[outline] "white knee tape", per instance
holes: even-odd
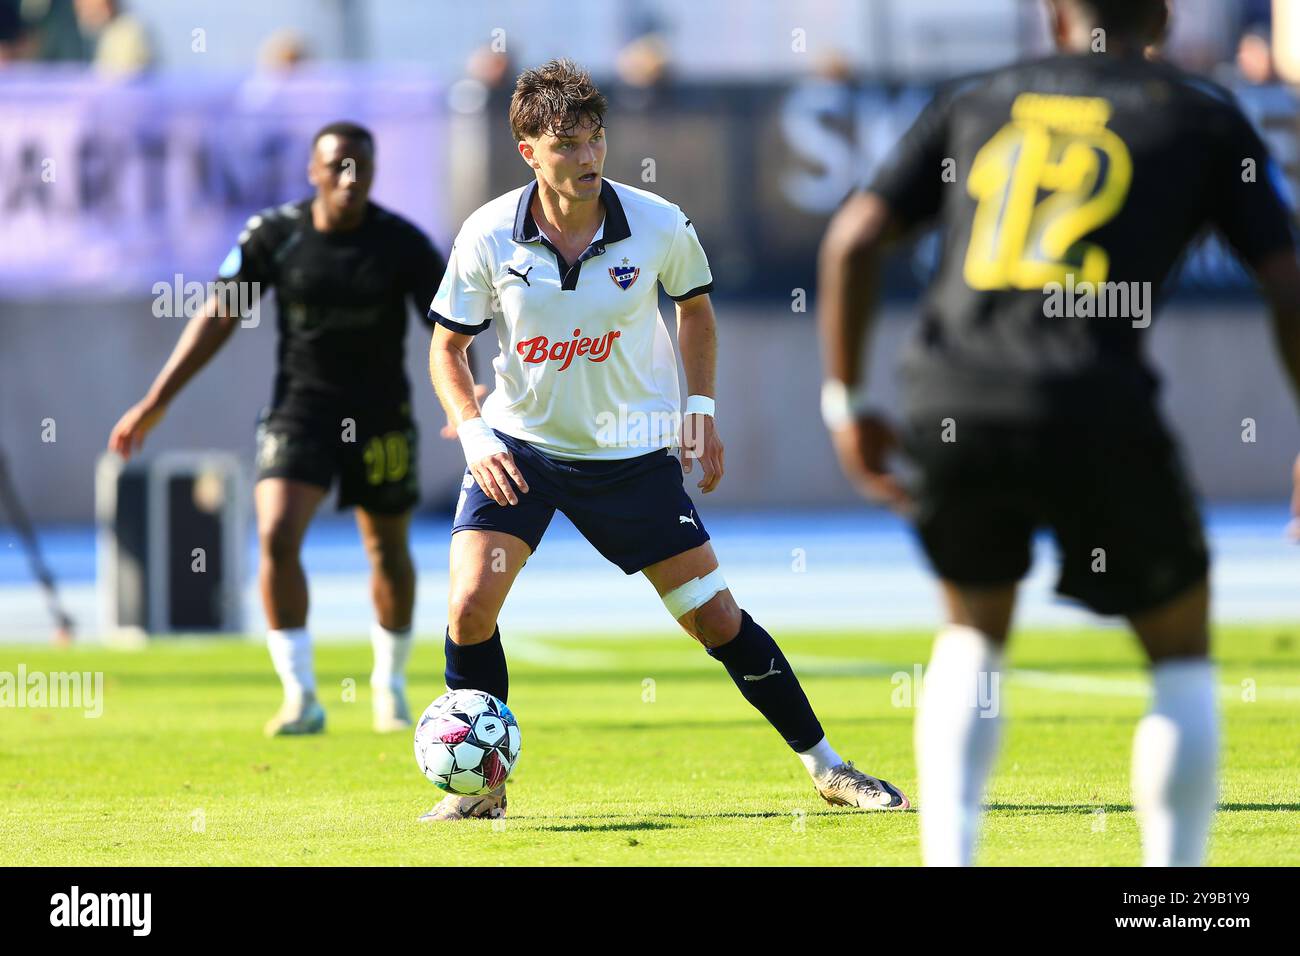
[[[671,591],[661,598],[674,619],[679,619],[684,615],[701,606],[727,587],[719,567],[702,577],[694,578]]]

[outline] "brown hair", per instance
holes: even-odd
[[[584,122],[601,128],[608,101],[591,80],[590,74],[571,60],[566,58],[552,60],[537,68],[523,71],[518,77],[510,105],[509,118],[511,130],[517,141],[545,134],[563,135]]]

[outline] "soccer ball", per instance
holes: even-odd
[[[462,689],[450,691],[437,699],[426,709],[417,724],[414,736],[414,750],[417,763],[422,773],[439,788],[450,793],[467,796],[487,794],[504,782],[517,762],[521,745],[520,731],[515,717],[507,706],[493,695],[477,690]]]

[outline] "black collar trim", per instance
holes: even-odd
[[[602,179],[601,199],[605,207],[605,214],[603,235],[596,243],[602,245],[629,238],[631,234],[625,211],[614,187],[606,180]],[[541,241],[544,237],[531,212],[531,203],[538,187],[536,179],[523,190],[518,203],[512,237],[515,242],[530,242]]]
[[[537,225],[531,211],[531,203],[537,189],[537,183],[535,179],[522,193],[518,203],[512,237],[515,242],[540,242],[555,255],[558,269],[561,277],[561,291],[576,291],[582,263],[589,258],[604,254],[606,244],[629,238],[630,230],[626,216],[616,191],[607,180],[602,180],[601,198],[605,208],[604,227],[600,238],[594,240],[572,265],[568,263]]]

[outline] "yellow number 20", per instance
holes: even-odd
[[[363,453],[363,459],[367,469],[367,477],[369,484],[376,485],[386,482],[399,481],[406,477],[409,467],[409,447],[405,434],[396,431],[371,438],[367,444]]]

